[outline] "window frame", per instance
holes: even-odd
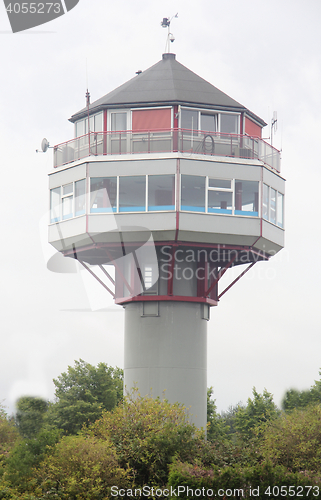
[[[179,119],[179,128],[183,129],[182,124],[182,111],[186,110],[189,111],[193,111],[198,112],[198,128],[190,129],[185,130],[190,130],[196,133],[204,132],[208,132],[210,134],[219,134],[228,135],[240,135],[240,130],[241,112],[222,111],[213,109],[214,110],[203,108],[194,108],[186,106],[181,106],[181,109]],[[237,132],[221,132],[221,115],[231,115],[237,117]],[[202,115],[209,115],[215,117],[216,131],[206,131],[202,126]]]
[[[180,181],[180,190],[179,211],[189,213],[194,212],[196,213],[232,216],[243,217],[251,217],[260,218],[260,206],[261,208],[260,199],[261,198],[260,189],[261,181],[250,180],[246,179],[232,179],[209,176],[196,176],[189,174],[181,174]],[[205,199],[205,211],[190,210],[184,209],[182,203],[182,175],[193,177],[205,177],[205,189],[204,193]],[[258,207],[258,211],[252,211],[254,212],[246,211],[242,214],[242,210],[236,210],[235,205],[235,197],[236,189],[235,185],[236,181],[243,182],[253,182],[257,183]],[[217,209],[217,211],[213,211],[216,209],[209,210],[208,196],[210,191],[219,192],[232,193],[232,209]],[[230,182],[230,188],[210,186],[210,180],[225,181]]]
[[[262,219],[266,221],[279,228],[284,229],[284,203],[285,197],[283,193],[277,189],[263,182],[262,211]],[[267,213],[267,217],[265,216],[264,209],[264,199],[265,201],[264,192],[264,186],[266,186],[268,195]],[[271,196],[272,189],[275,193],[275,207],[272,208],[275,214],[275,220],[276,221],[272,220],[271,214],[272,210],[271,211],[272,205],[272,194]],[[281,213],[282,211],[281,223],[279,223],[279,207],[280,209],[279,200],[280,196],[282,200]]]

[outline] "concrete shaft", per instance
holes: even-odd
[[[207,322],[204,318],[204,305],[198,303],[165,301],[143,303],[139,302],[128,303],[125,307],[125,349],[124,372],[124,389],[129,392],[132,387],[137,386],[142,396],[149,394],[154,397],[166,398],[170,403],[178,402],[184,404],[189,410],[191,416],[190,420],[198,426],[205,428],[207,419]]]

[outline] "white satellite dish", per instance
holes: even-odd
[[[49,147],[49,143],[47,139],[45,138],[44,138],[41,143],[41,147],[43,152],[45,153],[47,151]]]

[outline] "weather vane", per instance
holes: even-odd
[[[166,44],[165,49],[165,53],[169,53],[171,51],[169,50],[170,42],[174,43],[173,42],[175,41],[175,37],[174,36],[170,31],[170,24],[173,18],[178,18],[178,13],[176,13],[176,15],[171,18],[163,18],[162,23],[161,21],[161,26],[165,28],[167,27],[168,28],[168,32]]]

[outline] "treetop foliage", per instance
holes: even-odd
[[[44,421],[44,416],[48,409],[49,403],[41,398],[35,397],[23,396],[17,401],[16,405],[17,409],[16,413],[15,418],[16,425],[21,435],[26,438],[31,438],[37,435],[43,425]]]
[[[289,412],[296,408],[305,408],[309,405],[314,404],[321,404],[321,380],[317,381],[313,384],[310,389],[300,391],[295,389],[291,389],[287,391],[283,399],[282,403],[282,407],[285,411]],[[321,371],[319,371],[320,377],[321,375]]]
[[[179,456],[183,460],[189,460],[196,450],[203,447],[205,442],[205,435],[203,430],[197,429],[195,425],[190,423],[187,409],[179,404],[171,404],[166,400],[154,399],[150,397],[140,397],[139,392],[135,390],[125,397],[123,402],[111,412],[104,412],[101,419],[91,426],[89,430],[90,434],[100,439],[108,439],[114,444],[120,463],[124,467],[128,464],[135,472],[135,480],[140,484],[165,484],[168,472],[168,464],[175,456]]]
[[[320,402],[321,382],[317,382],[307,391],[288,391],[285,399],[288,405],[286,411],[279,411],[266,388],[261,395],[254,386],[252,396],[244,405],[240,403],[219,416],[211,388],[208,389],[208,422],[207,435],[190,423],[188,410],[181,405],[169,403],[165,400],[143,397],[135,390],[122,398],[122,371],[101,363],[95,367],[79,359],[55,380],[56,402],[50,403],[39,398],[23,397],[17,402],[17,417],[10,419],[0,404],[0,500],[106,500],[111,497],[111,486],[116,485],[120,488],[141,488],[145,485],[157,487],[166,487],[184,484],[189,487],[232,488],[277,485],[290,488],[294,485],[310,489],[305,498],[317,498],[312,486],[321,487],[321,406]],[[268,498],[261,495],[255,498]]]
[[[252,438],[260,429],[265,424],[271,420],[273,420],[279,416],[279,411],[273,400],[273,395],[264,388],[263,394],[259,394],[254,387],[252,391],[253,393],[253,399],[249,398],[245,407],[239,406],[235,414],[235,422],[234,424],[237,431],[246,439]]]
[[[80,359],[79,361],[75,361],[75,367],[68,366],[68,370],[60,375],[57,379],[54,379],[56,402],[50,405],[47,417],[50,424],[61,429],[65,432],[71,434],[75,434],[80,431],[84,424],[88,425],[96,421],[101,415],[103,410],[111,411],[123,397],[123,373],[122,369],[109,367],[106,363],[100,363],[96,367]]]

